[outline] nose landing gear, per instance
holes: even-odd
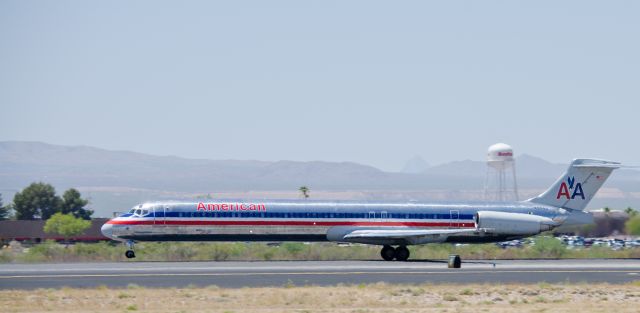
[[[125,253],[125,257],[129,259],[134,258],[135,258],[135,253],[133,250],[134,246],[134,242],[131,240],[129,240],[125,242],[125,243],[128,249]]]
[[[388,245],[384,245],[381,251],[381,255],[384,260],[389,261],[395,260],[400,261],[405,261],[409,258],[410,254],[409,249],[405,246],[399,246],[396,248],[394,248]]]

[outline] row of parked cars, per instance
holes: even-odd
[[[629,239],[607,238],[587,238],[580,236],[572,236],[562,235],[555,238],[565,244],[569,249],[582,248],[586,248],[594,246],[600,246],[609,247],[614,250],[617,250],[625,248],[633,248],[640,247],[640,238]],[[535,245],[535,238],[530,238],[526,239],[506,241],[497,243],[498,246],[502,248],[514,248],[521,247],[525,245]]]
[[[578,248],[596,246],[604,246],[609,247],[615,250],[626,248],[633,248],[640,247],[640,239],[637,238],[633,239],[604,238],[585,238],[581,236],[570,236],[562,235],[564,236],[556,237],[559,241],[560,240],[570,248]]]

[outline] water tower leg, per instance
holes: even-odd
[[[515,163],[513,163],[512,166],[513,179],[514,189],[515,201],[519,201],[518,190],[516,176],[516,172]]]

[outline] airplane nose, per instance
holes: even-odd
[[[106,223],[101,227],[101,231],[103,235],[111,239],[113,239],[112,234],[112,225],[107,223]]]

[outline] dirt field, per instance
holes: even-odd
[[[640,282],[626,285],[591,284],[579,284],[493,285],[392,285],[381,284],[327,287],[305,286],[286,286],[275,288],[256,288],[224,289],[216,287],[176,289],[148,289],[132,285],[125,289],[109,289],[105,288],[89,289],[41,289],[33,291],[0,291],[0,307],[2,312],[226,312],[294,312],[298,313],[315,312],[344,312],[355,313],[378,312],[581,312],[638,312],[640,308]]]

